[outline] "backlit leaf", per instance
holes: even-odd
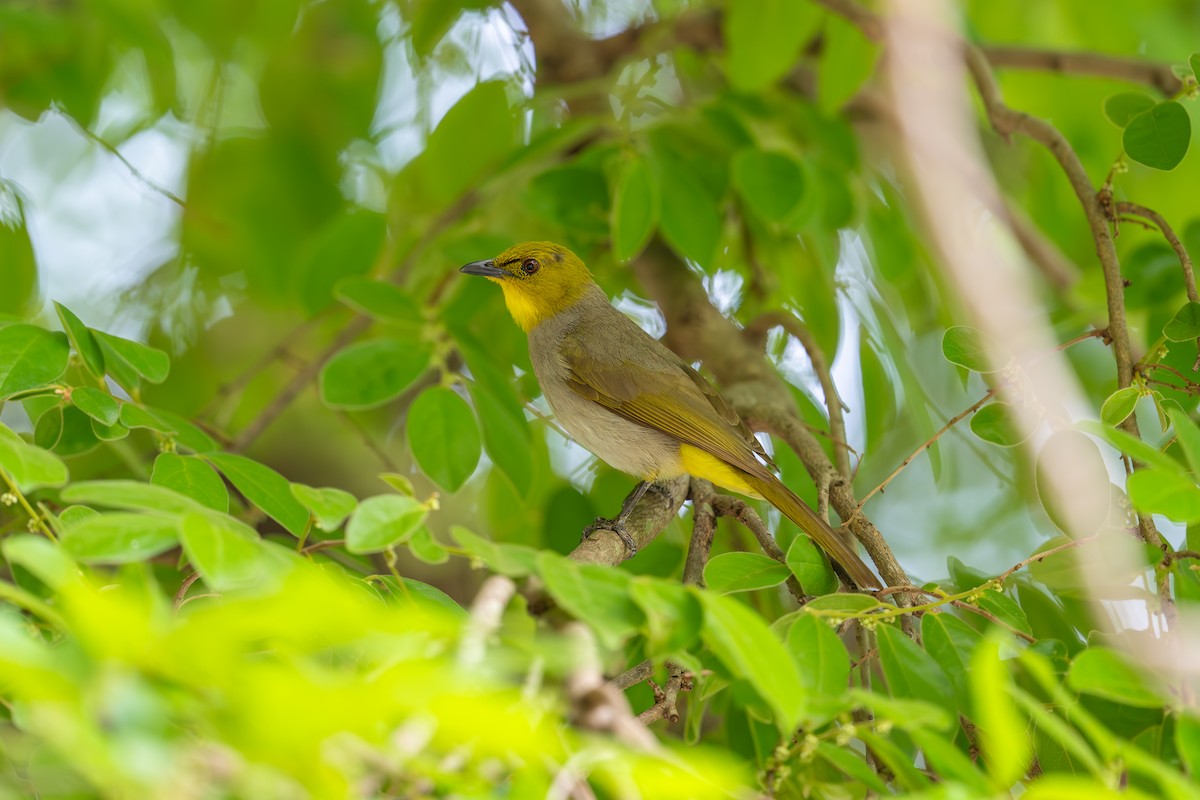
[[[240,455],[220,453],[204,456],[224,474],[245,497],[295,536],[300,537],[308,527],[309,513],[292,494],[290,484],[284,477],[274,470],[258,462]]]
[[[67,337],[61,333],[47,331],[36,326],[24,324],[13,324],[0,328],[0,400],[17,393],[44,386],[58,379],[66,371],[70,350]]]
[[[228,512],[229,508],[228,490],[218,473],[208,464],[198,457],[173,453],[160,453],[155,460],[151,480],[152,484],[171,489],[196,501],[202,505],[222,513]]]
[[[353,553],[371,553],[385,551],[405,541],[419,529],[428,515],[428,507],[414,498],[397,495],[380,495],[364,499],[351,515],[346,527],[346,549]]]

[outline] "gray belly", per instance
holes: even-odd
[[[578,395],[568,387],[543,386],[543,391],[559,423],[575,441],[615,469],[647,480],[674,477],[684,472],[680,463],[678,442],[665,434],[627,420],[597,404]]]

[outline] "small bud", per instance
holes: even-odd
[[[15,505],[18,501],[17,496],[11,492],[6,492],[0,495],[0,503],[7,507]]]

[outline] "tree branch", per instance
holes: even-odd
[[[1094,53],[1053,51],[1026,47],[998,46],[981,47],[983,54],[994,68],[1001,68],[1037,70],[1067,74],[1087,75],[1144,84],[1168,97],[1176,96],[1184,87],[1184,83],[1172,70],[1168,64]]]

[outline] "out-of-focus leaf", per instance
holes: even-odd
[[[600,642],[606,647],[615,649],[645,623],[645,616],[633,599],[630,592],[631,580],[627,574],[607,567],[577,563],[556,554],[544,553],[537,560],[537,568],[549,592],[561,607],[593,628]]]
[[[439,386],[426,389],[414,400],[409,409],[406,427],[408,439],[414,455],[422,470],[434,481],[449,492],[456,492],[474,472],[481,454],[480,434],[474,415],[465,401],[451,389]]]
[[[217,449],[217,443],[198,426],[168,410],[126,402],[121,405],[120,423],[129,428],[146,428],[154,431],[197,453],[208,453]]]
[[[634,579],[630,586],[630,596],[642,611],[646,619],[645,627],[649,646],[657,653],[668,654],[689,649],[697,643],[702,623],[702,610],[695,593],[676,583],[642,577]]]
[[[379,321],[414,329],[422,324],[420,308],[406,292],[394,283],[362,277],[351,277],[340,281],[335,288],[337,298],[354,310],[372,317]]]
[[[314,488],[303,484],[291,483],[291,489],[293,494],[312,514],[318,528],[327,532],[335,531],[356,507],[357,499],[351,493],[335,488]]]
[[[114,512],[87,517],[67,527],[62,534],[62,546],[69,555],[82,562],[120,564],[147,560],[179,544],[178,522],[173,517],[127,512]]]
[[[1126,419],[1134,410],[1141,393],[1136,387],[1128,387],[1118,390],[1105,399],[1101,409],[1101,420],[1104,424],[1114,426],[1118,425]]]
[[[1074,659],[1067,677],[1067,684],[1076,691],[1131,706],[1147,708],[1161,708],[1165,700],[1150,684],[1143,674],[1115,652],[1106,648],[1093,646],[1083,651]]]
[[[1038,456],[1035,478],[1039,498],[1050,520],[1062,531],[1073,538],[1081,538],[1095,533],[1106,521],[1109,512],[1108,503],[1088,503],[1079,519],[1071,520],[1067,517],[1064,502],[1069,503],[1072,498],[1082,496],[1095,496],[1099,490],[1107,491],[1109,480],[1107,468],[1097,446],[1093,440],[1078,431],[1062,430],[1054,433],[1044,442]],[[1065,487],[1066,498],[1058,497],[1053,487]],[[1056,476],[1052,483],[1050,479],[1051,474]]]
[[[431,135],[420,164],[413,167],[420,169],[421,187],[437,204],[446,204],[477,183],[502,161],[517,142],[516,118],[509,106],[504,84],[497,81],[488,81],[480,84],[467,93],[447,112]],[[487,131],[487,136],[480,136],[480,131]]]
[[[1174,428],[1176,438],[1182,451],[1189,465],[1194,473],[1200,474],[1200,430],[1187,414],[1180,409],[1173,408],[1168,411],[1170,420]]]
[[[160,515],[178,515],[192,511],[200,511],[205,507],[200,502],[170,487],[132,480],[96,480],[76,482],[62,490],[60,497],[65,502],[138,511],[156,512]]]
[[[65,406],[62,410],[62,428],[54,449],[57,454],[66,457],[80,455],[91,451],[99,445],[99,441],[94,432],[91,418],[73,406]]]
[[[1186,341],[1200,337],[1200,303],[1187,302],[1163,328],[1163,336],[1172,341]]]
[[[118,421],[120,410],[118,402],[108,393],[93,387],[75,387],[71,392],[71,402],[88,416],[106,426],[112,426]]]
[[[606,236],[610,229],[610,203],[607,183],[600,169],[576,164],[570,164],[545,171],[532,180],[524,197],[527,207],[566,232],[569,237],[589,236],[597,238]]]
[[[1104,103],[1104,114],[1111,122],[1119,127],[1124,128],[1134,117],[1152,108],[1157,103],[1154,99],[1145,93],[1137,92],[1123,92],[1108,97]]]
[[[58,316],[71,345],[79,355],[85,366],[94,377],[101,378],[105,375],[105,365],[103,353],[98,342],[92,332],[74,313],[64,306],[55,302],[55,308]]]
[[[923,772],[917,769],[913,763],[911,757],[891,740],[871,731],[864,731],[859,735],[871,749],[878,759],[894,776],[895,781],[902,787],[918,793],[929,788],[933,781]]]
[[[705,612],[702,639],[724,664],[730,673],[747,681],[769,705],[775,714],[781,730],[792,730],[807,711],[807,694],[797,668],[786,648],[773,634],[763,619],[745,605],[730,597],[704,592],[700,596]]]
[[[782,223],[789,219],[801,204],[806,188],[805,174],[800,164],[785,153],[749,148],[737,152],[732,163],[732,183],[744,205],[768,223]]]
[[[1014,419],[1011,404],[1001,401],[994,401],[982,407],[971,416],[970,427],[972,432],[982,440],[1001,447],[1011,447],[1021,444],[1029,437],[1021,434]]]
[[[38,294],[38,269],[26,224],[24,204],[17,190],[6,181],[0,179],[0,264],[4,265],[3,279],[4,283],[0,296],[0,312],[22,317],[33,308]]]
[[[749,0],[731,4],[724,16],[724,33],[728,55],[727,69],[730,81],[735,88],[744,91],[755,91],[763,88],[780,78],[794,66],[802,46],[813,34],[821,18],[821,11],[816,5],[778,0]]]
[[[991,787],[986,777],[971,759],[956,746],[941,735],[925,730],[917,730],[910,733],[915,743],[922,749],[927,765],[932,768],[944,779],[964,786],[977,797],[986,797],[992,794]]]
[[[293,278],[304,306],[312,314],[329,304],[334,292],[334,287],[343,279],[367,274],[377,261],[386,236],[386,222],[382,214],[359,209],[353,209],[334,217],[304,245],[298,255]]]
[[[658,224],[659,208],[659,189],[655,181],[655,174],[641,154],[635,152],[622,163],[614,186],[611,221],[613,254],[618,261],[627,261],[640,253]]]
[[[413,498],[399,495],[380,495],[363,500],[351,515],[346,527],[346,549],[353,553],[371,553],[385,551],[407,540],[422,526],[428,514],[429,507]]]
[[[421,527],[407,540],[407,545],[413,556],[424,563],[433,565],[445,563],[449,560],[449,553],[432,535],[427,527]]]
[[[22,492],[29,492],[41,487],[62,485],[68,480],[68,471],[66,465],[51,452],[26,442],[4,424],[0,422],[0,467],[10,475]]]
[[[1183,466],[1170,457],[1156,448],[1122,430],[1085,420],[1077,424],[1080,430],[1098,436],[1120,451],[1146,464],[1168,472],[1181,473],[1185,470]]]
[[[867,40],[859,28],[839,15],[832,14],[826,17],[822,32],[824,45],[818,73],[818,102],[822,110],[831,113],[839,111],[859,90],[865,82],[874,72],[880,48]]]
[[[352,409],[366,409],[381,405],[396,398],[417,380],[429,366],[431,352],[427,344],[423,342],[393,338],[382,338],[353,344],[337,353],[322,369],[319,379],[322,401],[331,408]]]
[[[677,158],[657,151],[655,157],[661,196],[660,227],[663,235],[673,248],[682,255],[703,264],[711,264],[721,232],[721,219],[717,207],[718,202],[694,173]]]
[[[809,595],[823,595],[835,593],[838,587],[838,580],[824,552],[814,544],[808,536],[802,534],[796,536],[789,547],[786,556],[786,565],[797,579],[805,593]]]
[[[1200,778],[1200,719],[1192,715],[1185,713],[1179,716],[1176,721],[1175,742],[1177,751],[1186,768],[1188,773],[1193,780]]]
[[[213,453],[204,457],[219,469],[247,499],[297,537],[302,536],[309,522],[309,513],[292,494],[290,484],[284,477],[274,470],[258,462],[240,455],[221,453]]]
[[[526,545],[493,542],[459,526],[453,526],[451,530],[451,536],[470,556],[494,571],[510,577],[524,577],[534,572],[539,551]]]
[[[986,765],[995,785],[1006,788],[1024,774],[1031,756],[1031,746],[1026,734],[1026,723],[1017,712],[1009,697],[1012,683],[1007,665],[1000,660],[1000,637],[994,634],[979,643],[972,657],[969,674],[973,709],[971,719],[976,723]]]
[[[227,488],[215,470],[198,457],[165,452],[159,454],[155,460],[151,480],[152,484],[171,489],[196,501],[202,505],[222,513],[229,512],[229,497]]]
[[[724,594],[745,591],[749,591],[776,586],[784,582],[790,575],[788,566],[762,554],[746,552],[731,552],[718,555],[710,559],[704,569],[705,586],[712,591]]]
[[[883,797],[890,794],[890,790],[875,771],[854,751],[849,748],[842,747],[831,742],[826,741],[818,743],[816,754],[833,767],[864,786],[868,787]]]
[[[188,561],[200,574],[207,585],[216,591],[224,592],[261,585],[268,572],[267,562],[261,542],[250,528],[226,516],[197,512],[184,514],[178,525],[179,537]]]
[[[1130,501],[1141,512],[1161,514],[1177,522],[1191,522],[1200,521],[1200,489],[1192,479],[1186,476],[1168,472],[1155,468],[1148,468],[1137,471],[1127,479],[1127,485]]]
[[[16,393],[44,386],[58,379],[66,370],[69,357],[69,346],[67,337],[60,333],[51,332],[32,325],[14,324],[0,328],[0,401]]]
[[[1172,99],[1157,104],[1152,108],[1137,115],[1130,120],[1125,128],[1122,140],[1125,151],[1134,160],[1156,169],[1171,170],[1179,164],[1187,152],[1191,136],[1191,124],[1186,108]]]
[[[138,342],[98,331],[92,331],[103,352],[106,366],[115,379],[122,380],[122,375],[127,376],[133,374],[152,383],[161,383],[168,377],[170,366],[169,356],[163,351]]]
[[[5,537],[0,543],[0,551],[9,563],[19,565],[33,574],[47,586],[56,591],[61,591],[64,586],[79,574],[79,569],[65,553],[60,545],[56,545],[40,535],[18,533]]]

